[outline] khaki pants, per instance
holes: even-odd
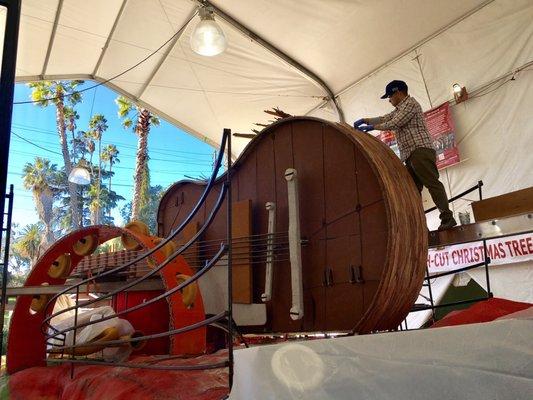
[[[454,214],[450,211],[446,192],[444,186],[439,180],[439,173],[436,164],[436,154],[435,150],[427,148],[417,148],[410,155],[405,162],[406,166],[418,189],[421,192],[424,186],[427,188],[435,204],[440,212],[440,219],[443,221],[452,218]]]

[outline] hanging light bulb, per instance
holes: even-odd
[[[207,56],[214,56],[223,52],[227,46],[227,41],[223,31],[219,25],[215,22],[213,8],[206,6],[204,6],[199,9],[199,14],[201,21],[197,24],[192,33],[190,39],[190,44],[193,51],[200,55]]]
[[[454,83],[452,87],[453,87],[453,91],[455,95],[456,93],[457,95],[461,93],[462,88],[458,83]]]
[[[81,159],[76,167],[72,169],[68,177],[68,181],[80,185],[89,185],[91,181],[90,173],[86,166],[85,160]]]

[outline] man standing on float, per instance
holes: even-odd
[[[383,99],[388,98],[390,103],[395,107],[394,111],[383,116],[372,118],[361,118],[354,123],[354,128],[366,132],[377,130],[385,131],[390,130],[394,131],[400,152],[400,158],[405,164],[420,193],[425,185],[435,204],[439,210],[441,222],[439,230],[449,229],[457,224],[449,207],[446,193],[443,185],[439,180],[439,174],[436,164],[436,152],[432,145],[432,141],[425,122],[423,112],[419,103],[408,94],[408,85],[403,81],[395,80],[387,84]]]

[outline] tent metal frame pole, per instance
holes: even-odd
[[[46,74],[46,72],[53,47],[55,40],[57,29],[63,6],[63,0],[59,0],[55,16],[52,30],[49,43],[46,54],[41,73],[41,80],[45,80],[43,78]]]
[[[489,267],[490,262],[491,264],[491,259],[488,254],[487,244],[487,240],[485,238],[483,241],[484,261],[485,273],[486,281],[487,293],[487,297],[488,299],[492,297],[493,297],[490,286]],[[478,189],[479,201],[483,200],[482,187],[482,185],[478,185]]]
[[[3,227],[4,222],[4,210],[6,195],[7,176],[11,129],[14,89],[19,28],[21,5],[21,0],[0,0],[0,6],[6,7],[7,11],[5,24],[0,81],[0,111],[2,114],[0,121],[0,225]]]
[[[207,6],[211,7],[216,15],[235,28],[250,39],[265,49],[272,53],[297,70],[324,90],[327,94],[328,100],[331,100],[335,106],[340,122],[345,122],[344,113],[335,95],[329,86],[316,74],[285,53],[234,18],[207,0],[193,0],[200,6]]]
[[[110,32],[95,67],[93,71],[92,78],[94,79],[96,75],[107,50],[111,41],[115,31],[122,16],[124,10],[128,1],[129,0],[123,0],[121,7],[116,17]]]
[[[232,214],[233,210],[232,195],[232,179],[231,138],[231,129],[224,129],[224,133],[227,137],[227,169],[226,176],[227,196],[226,194],[227,214],[226,234],[227,236],[227,262],[228,298],[227,309],[228,349],[229,385],[230,392],[233,385],[234,368],[233,339],[233,264],[232,266],[233,250],[232,238],[233,232],[233,218]]]

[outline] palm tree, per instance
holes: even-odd
[[[26,189],[31,189],[33,195],[39,218],[44,225],[44,234],[42,238],[41,245],[43,250],[47,249],[55,240],[54,233],[52,228],[53,216],[53,208],[54,198],[57,191],[56,184],[59,175],[56,164],[51,164],[49,160],[36,156],[34,164],[26,163],[23,169],[23,184]]]
[[[102,155],[102,160],[104,163],[104,167],[109,161],[109,182],[108,189],[110,192],[112,188],[111,184],[112,176],[113,176],[112,167],[115,164],[121,162],[118,158],[119,151],[115,145],[110,144],[103,148]]]
[[[151,125],[155,126],[159,125],[159,118],[146,109],[135,105],[131,101],[121,95],[115,101],[118,107],[118,116],[123,119],[122,124],[125,129],[133,128],[134,132],[138,138],[135,169],[131,219],[136,220],[141,216],[142,210],[148,207],[149,192],[150,186],[148,163],[149,158],[148,153],[148,137]],[[135,125],[133,120],[136,120]]]
[[[95,214],[94,223],[97,224],[100,222],[100,210],[101,206],[100,201],[101,184],[102,176],[101,169],[102,171],[102,157],[101,142],[103,133],[106,131],[108,127],[106,118],[101,114],[96,114],[90,119],[89,126],[92,138],[96,140],[98,144],[98,178],[96,183],[95,202],[91,205],[91,209]]]
[[[70,142],[74,145],[76,140],[75,133],[77,127],[76,122],[79,118],[79,115],[76,110],[72,107],[68,106],[64,106],[64,114],[66,126],[66,130],[70,132],[72,137]],[[73,148],[71,155],[71,162],[74,161],[75,163],[76,153]]]
[[[41,223],[32,224],[26,225],[15,240],[12,247],[14,253],[29,261],[30,267],[35,264],[35,263],[40,256],[42,251],[41,242],[43,235],[43,228]]]
[[[81,101],[81,94],[75,90],[83,81],[76,80],[72,81],[45,81],[30,83],[27,85],[32,89],[31,98],[39,106],[46,107],[52,104],[56,107],[56,124],[63,157],[66,174],[68,177],[73,167],[68,146],[66,135],[67,123],[66,125],[65,108],[66,104],[74,105]],[[72,229],[77,229],[80,225],[80,219],[78,203],[78,195],[76,189],[76,184],[69,182],[68,187],[72,217],[71,219]],[[72,113],[66,111],[70,121]]]

